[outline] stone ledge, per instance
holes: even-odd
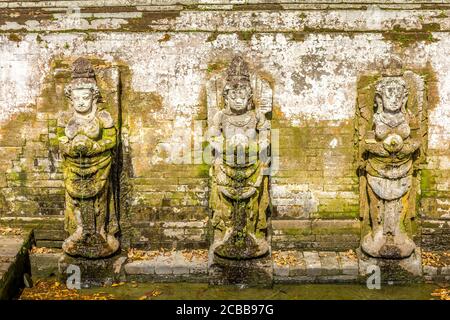
[[[0,32],[34,32],[47,31],[51,32],[72,31],[112,31],[169,32],[208,32],[216,35],[235,33],[240,37],[251,38],[254,33],[290,33],[289,38],[305,37],[310,34],[319,34],[328,33],[337,34],[350,32],[355,34],[364,33],[396,33],[408,32],[413,34],[418,33],[423,35],[449,32],[449,17],[440,17],[439,14],[445,9],[450,9],[450,4],[439,3],[439,8],[425,7],[426,3],[410,4],[394,4],[396,11],[408,11],[409,23],[405,23],[401,15],[390,15],[389,8],[382,8],[361,3],[307,4],[284,4],[271,9],[269,4],[262,6],[259,10],[257,5],[241,7],[237,10],[235,5],[225,10],[223,6],[216,8],[210,5],[211,10],[175,5],[125,6],[103,6],[99,12],[99,4],[91,5],[87,2],[78,3],[82,11],[77,17],[65,2],[59,2],[58,6],[46,7],[37,3],[0,3],[0,10],[7,19],[1,19]],[[376,10],[381,10],[379,24],[368,23]],[[71,1],[70,8],[77,4],[77,1]],[[30,12],[31,7],[37,12]],[[211,35],[204,35],[206,40]],[[239,13],[239,20],[235,17]]]
[[[276,253],[280,260],[273,258],[274,282],[290,282],[299,283],[318,282],[322,283],[331,282],[352,282],[358,280],[358,261],[346,256],[347,252],[297,251],[282,251]],[[169,254],[156,256],[148,260],[140,260],[129,262],[124,266],[127,277],[134,280],[149,281],[147,280],[180,281],[188,279],[207,279],[208,271],[208,257],[202,259],[195,257],[191,259],[187,259],[181,251],[174,251]],[[280,264],[279,261],[285,259],[289,260],[290,264]],[[291,260],[291,256],[295,256],[295,259]]]
[[[383,274],[388,264],[397,262],[381,261],[375,262],[375,259],[364,256],[357,250],[339,251],[281,250],[272,252],[273,283],[337,283],[364,282],[370,274],[369,265],[379,265]],[[126,281],[133,281],[144,282],[148,281],[161,282],[208,282],[210,275],[206,250],[164,251],[148,251],[149,256],[134,261],[130,260],[121,267]],[[396,268],[409,272],[414,279],[432,282],[448,282],[450,278],[450,265],[442,259],[438,261],[439,266],[433,266],[425,259],[421,259],[421,251],[419,247],[412,258],[397,261],[399,264]],[[49,276],[54,273],[61,253],[32,253],[30,257],[33,277],[39,276],[44,277]],[[400,282],[406,279],[403,274],[401,279],[393,280]],[[446,251],[439,254],[449,254]],[[0,263],[0,274],[2,265]],[[205,256],[201,253],[205,251]]]
[[[30,258],[31,272],[31,276],[35,279],[46,278],[57,275],[58,271],[58,262],[62,255],[63,255],[62,250],[58,250],[61,252],[43,253],[30,253],[29,258]]]
[[[352,260],[350,252],[316,251],[278,251],[274,253],[274,281],[286,283],[315,283],[338,282],[353,282],[357,281],[359,276],[358,267],[358,260],[355,256]]]
[[[22,0],[24,1],[7,1],[0,2],[0,7],[17,8],[29,8],[46,7],[48,8],[74,6],[87,7],[97,7],[101,6],[112,7],[135,7],[133,6],[148,7],[185,6],[189,9],[193,9],[196,5],[202,8],[218,7],[226,9],[230,8],[246,8],[251,9],[258,5],[262,8],[267,10],[277,8],[290,8],[291,6],[306,5],[339,5],[343,6],[354,5],[373,4],[373,1],[367,0],[347,0],[343,1],[335,0],[327,0],[323,1],[311,0],[290,0],[286,1],[280,0],[221,0],[217,1],[207,0],[136,0],[132,1],[114,0],[105,0],[101,1],[91,0],[78,0],[70,1],[64,0],[42,1]],[[425,0],[421,1],[411,0],[383,0],[376,4],[381,5],[402,6],[428,4],[450,4],[449,0]]]
[[[126,275],[134,280],[168,280],[172,278],[180,280],[184,278],[201,279],[207,276],[208,260],[207,256],[203,257],[194,256],[189,257],[190,253],[187,251],[172,251],[171,253],[158,255],[150,259],[133,261],[126,263],[124,267]]]
[[[31,232],[23,232],[23,235],[0,235],[0,300],[9,299],[13,298],[24,284],[23,283],[23,274],[29,272],[26,261],[28,256],[27,254],[31,243]]]
[[[272,252],[273,277],[274,283],[340,283],[363,282],[367,279],[367,266],[373,262],[371,258],[361,258],[360,254],[352,250],[339,252],[333,251],[314,251],[286,250]],[[123,265],[124,277],[127,281],[134,281],[143,282],[147,281],[164,282],[208,282],[208,257],[193,256],[193,251],[185,250],[181,251],[173,251],[159,254],[145,260],[129,261]],[[412,267],[421,269],[416,271],[423,274],[423,280],[429,282],[448,282],[450,278],[450,265],[444,265],[437,267],[424,264],[420,267],[417,259],[400,262],[404,264],[409,264],[408,270]],[[61,253],[32,254],[30,258],[34,277],[37,275],[48,276],[55,272],[57,261]]]

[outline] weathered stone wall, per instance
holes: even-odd
[[[357,248],[360,239],[358,166],[355,142],[356,104],[359,78],[379,73],[391,56],[401,58],[405,69],[424,73],[428,102],[428,149],[421,173],[421,193],[418,199],[418,219],[422,226],[415,239],[427,248],[448,248],[450,229],[450,76],[449,5],[441,0],[438,5],[430,1],[384,1],[376,6],[361,1],[341,3],[317,4],[312,1],[148,1],[103,1],[110,7],[98,7],[97,1],[1,1],[0,7],[0,214],[2,223],[37,226],[36,236],[42,246],[59,246],[65,235],[62,222],[64,201],[61,161],[54,138],[57,114],[68,107],[62,90],[68,79],[70,62],[81,55],[92,59],[97,70],[115,68],[120,71],[120,87],[115,89],[105,82],[100,88],[107,102],[120,90],[120,118],[116,110],[116,121],[120,122],[126,189],[123,193],[125,205],[121,216],[125,244],[142,248],[173,247],[208,247],[208,165],[200,162],[197,154],[202,144],[195,133],[205,131],[207,116],[205,84],[215,74],[224,70],[234,54],[241,53],[254,71],[264,76],[274,87],[274,107],[271,129],[278,134],[278,171],[270,178],[274,210],[272,221],[274,248],[301,248],[338,249]],[[192,153],[185,158],[176,158],[186,145]]]

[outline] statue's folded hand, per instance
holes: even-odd
[[[71,147],[69,141],[69,139],[65,136],[58,138],[59,142],[59,148],[61,153],[63,154],[72,155],[71,152]]]
[[[420,146],[420,142],[416,140],[409,140],[411,141],[406,141],[401,150],[399,151],[398,156],[402,158],[403,156],[403,158],[408,156],[415,152]]]
[[[376,155],[383,157],[387,157],[389,156],[389,152],[384,148],[382,143],[376,142],[378,143],[365,143],[365,150]]]
[[[72,141],[72,150],[76,155],[83,156],[85,155],[92,149],[93,145],[92,141],[90,139],[83,135],[77,135]]]
[[[102,153],[104,150],[105,149],[101,143],[95,142],[91,145],[93,146],[88,150],[86,154],[87,156],[91,156],[97,154]]]

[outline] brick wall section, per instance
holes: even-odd
[[[2,193],[0,212],[3,215],[13,216],[62,215],[64,204],[64,190],[58,154],[53,151],[49,143],[49,135],[53,134],[49,128],[48,113],[40,113],[41,119],[37,119],[35,110],[24,117],[20,116],[9,123],[12,128],[2,128],[2,134],[0,138],[0,186]]]
[[[273,204],[277,207],[274,218],[302,218],[343,219],[356,218],[358,214],[359,189],[354,160],[354,129],[351,121],[338,125],[330,121],[317,122],[304,127],[277,127],[275,119],[274,129],[279,129],[280,141],[279,155],[280,163],[278,171],[272,179]]]
[[[350,220],[346,219],[338,220],[323,220],[316,219],[312,220],[272,220],[273,231],[272,240],[272,246],[274,250],[293,249],[299,249],[306,250],[310,249],[331,250],[343,250],[354,249],[359,246],[360,230],[359,221],[354,219]]]
[[[279,170],[272,179],[272,191],[274,210],[272,222],[274,247],[281,249],[288,248],[332,250],[333,246],[344,250],[358,247],[360,235],[359,224],[359,187],[354,158],[354,128],[352,120],[342,123],[330,121],[320,121],[308,123],[304,126],[296,127],[285,125],[285,121],[274,119],[273,129],[279,130],[280,142],[279,155],[280,161]]]

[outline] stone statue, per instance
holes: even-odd
[[[375,110],[372,123],[372,130],[367,131],[362,142],[362,150],[366,158],[364,170],[366,181],[363,191],[370,218],[370,232],[363,237],[361,247],[364,252],[372,257],[396,259],[409,257],[414,251],[415,247],[413,240],[409,237],[406,226],[407,220],[415,214],[415,204],[411,197],[415,198],[414,191],[413,163],[421,145],[420,139],[412,136],[411,124],[415,121],[413,114],[407,109],[409,93],[406,82],[402,76],[385,76],[378,81],[375,88]]]
[[[228,70],[224,88],[222,93],[224,105],[224,109],[216,111],[208,131],[208,139],[213,151],[214,157],[210,171],[211,180],[210,207],[213,213],[212,222],[214,229],[214,253],[221,258],[239,260],[257,258],[266,255],[269,251],[269,246],[267,240],[267,222],[269,210],[268,169],[270,162],[269,150],[270,142],[270,123],[262,109],[256,111],[248,67],[242,57],[238,56],[232,60]]]
[[[58,120],[58,135],[60,150],[63,157],[63,169],[66,195],[65,210],[65,229],[71,234],[64,242],[62,247],[65,253],[71,256],[90,258],[103,258],[113,255],[119,248],[119,242],[117,238],[119,227],[115,207],[111,177],[111,171],[114,161],[116,142],[116,130],[113,119],[109,112],[105,110],[98,110],[97,102],[99,102],[100,95],[93,68],[88,60],[79,57],[73,64],[72,80],[65,90],[65,94],[69,99],[73,108],[71,112],[63,113]]]

